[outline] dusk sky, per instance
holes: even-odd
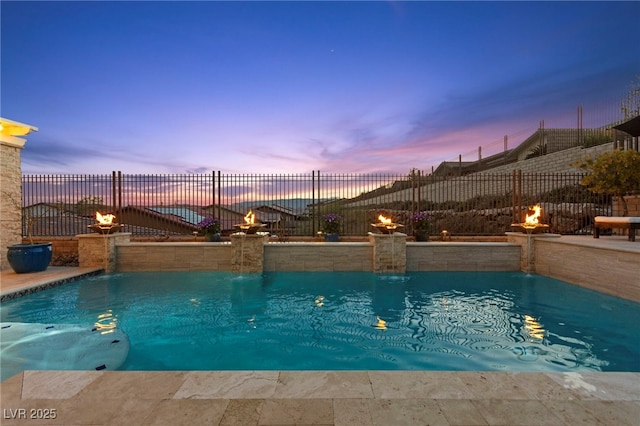
[[[361,172],[427,170],[443,161],[476,159],[479,145],[487,156],[502,149],[505,134],[511,149],[537,129],[541,119],[547,128],[576,126],[576,106],[583,105],[585,125],[620,119],[619,105],[640,73],[639,2],[299,2],[17,2],[1,1],[1,117],[37,126],[40,131],[30,135],[22,156],[24,173],[201,173],[217,170],[234,173]]]

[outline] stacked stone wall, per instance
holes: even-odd
[[[626,216],[631,216],[640,217],[640,195],[634,195],[632,196],[626,196],[624,197],[627,203],[628,215]],[[624,211],[624,207],[622,202],[619,197],[614,197],[613,203],[612,216],[623,216]]]
[[[9,265],[6,259],[7,247],[9,245],[21,243],[21,157],[20,153],[22,148],[17,147],[0,143],[0,189],[1,193],[0,200],[0,243],[1,247],[0,252],[0,270],[8,269]]]

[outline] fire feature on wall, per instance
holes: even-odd
[[[88,226],[88,228],[97,233],[102,234],[111,234],[120,231],[122,225],[114,222],[116,216],[112,214],[107,214],[103,215],[96,211],[96,219],[97,223]]]
[[[399,228],[405,226],[401,224],[393,223],[392,219],[388,218],[383,215],[379,215],[378,218],[379,222],[371,225],[377,230],[383,234],[391,234],[395,232]]]
[[[534,213],[525,215],[525,221],[521,223],[516,223],[512,224],[512,227],[519,227],[523,229],[523,232],[529,233],[529,234],[539,228],[548,228],[550,225],[540,223],[539,219],[541,215],[541,208],[538,204],[528,209]]]
[[[267,225],[260,223],[255,223],[255,214],[250,210],[244,217],[245,223],[241,224],[234,225],[234,227],[240,231],[246,234],[254,234],[256,233]]]

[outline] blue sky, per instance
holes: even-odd
[[[478,145],[486,156],[503,148],[503,137],[508,134],[510,149],[523,140],[545,119],[545,128],[575,126],[577,105],[583,105],[585,127],[619,119],[619,104],[640,72],[640,48],[637,31],[640,2],[242,2],[13,2],[1,1],[1,116],[40,127],[40,131],[31,135],[22,154],[24,173],[108,173],[115,169],[128,173],[204,173],[214,170],[243,173],[354,172],[429,170],[443,161],[477,159]]]

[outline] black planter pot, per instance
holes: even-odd
[[[24,273],[44,271],[48,267],[52,257],[52,243],[38,243],[36,244],[17,244],[8,246],[7,257],[9,264],[16,273]]]
[[[324,234],[325,242],[339,242],[339,234],[337,233],[326,233]]]
[[[204,241],[207,242],[220,242],[221,240],[221,236],[219,233],[211,234],[208,233],[204,235]]]
[[[429,241],[429,233],[426,231],[414,231],[415,241],[420,242],[424,242]]]

